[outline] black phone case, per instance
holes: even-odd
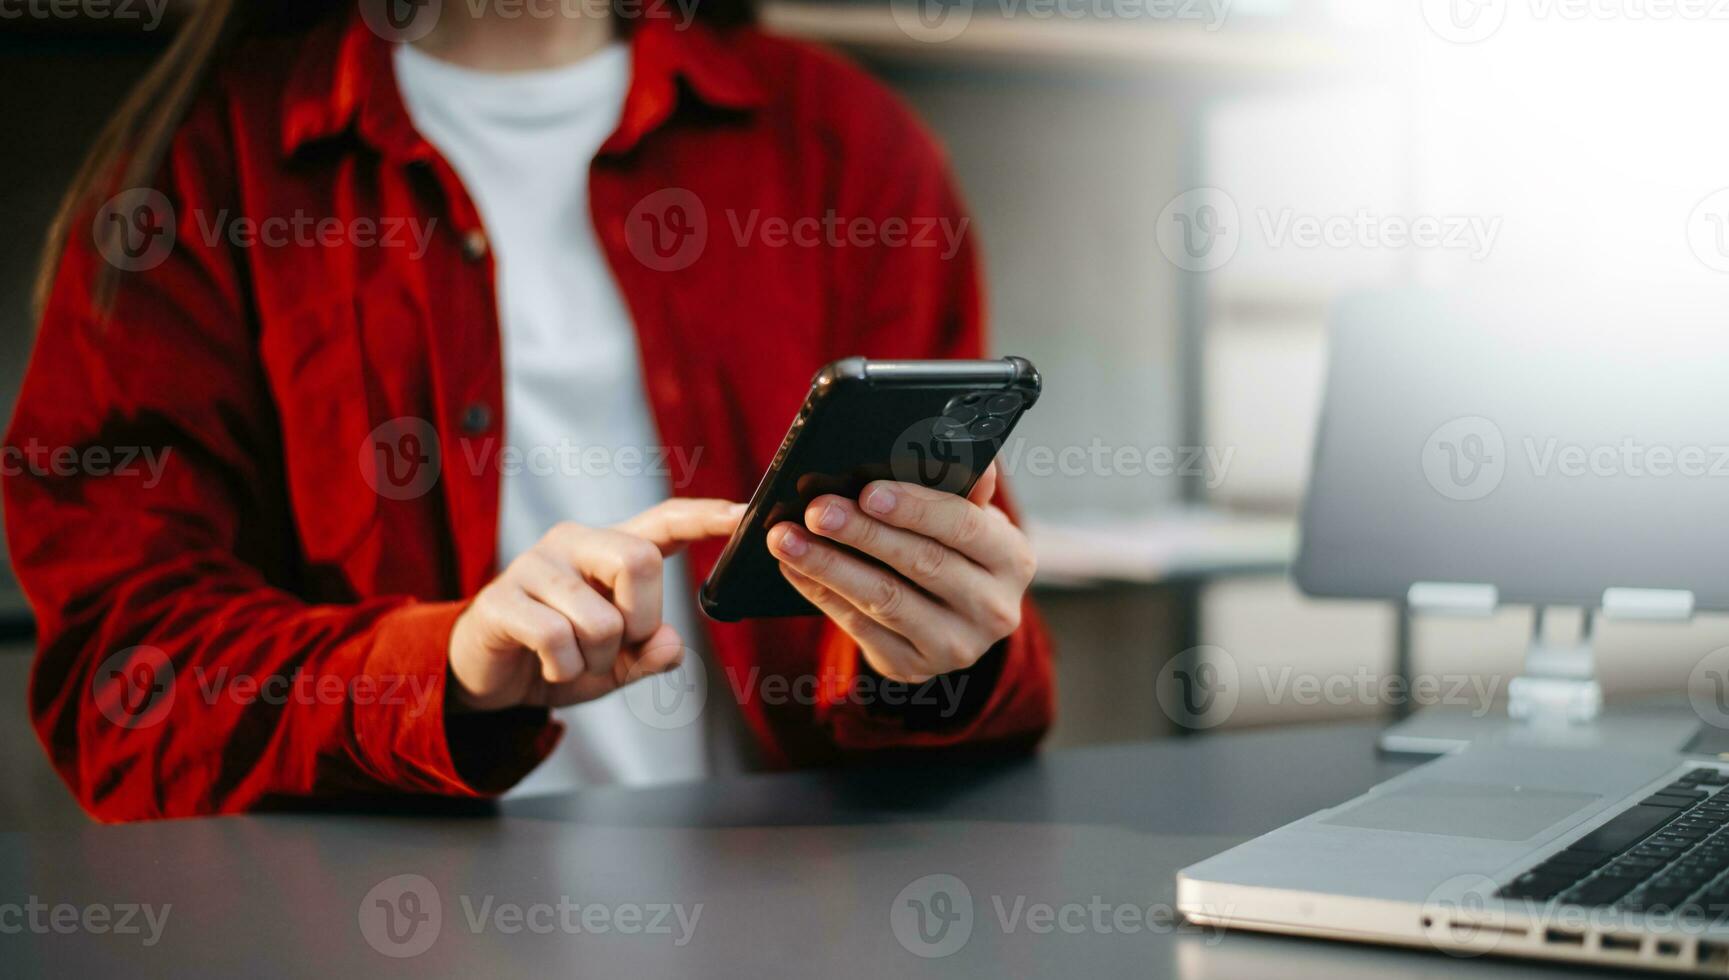
[[[856,499],[866,485],[881,478],[915,483],[959,494],[969,493],[1026,410],[1038,400],[1042,384],[1032,363],[1018,356],[995,360],[871,361],[855,356],[829,364],[816,374],[806,399],[751,500],[741,522],[700,591],[699,601],[707,616],[722,621],[817,614],[817,610],[786,582],[766,544],[767,531],[784,520],[802,524],[805,508],[819,495],[834,494]]]

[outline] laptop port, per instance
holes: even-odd
[[[1681,953],[1681,946],[1678,942],[1671,940],[1658,940],[1655,944],[1655,952],[1657,956],[1664,957],[1679,957]]]
[[[1554,928],[1549,928],[1544,931],[1544,941],[1551,944],[1573,946],[1584,946],[1585,934]]]
[[[1626,952],[1638,953],[1641,948],[1643,940],[1639,937],[1625,935],[1605,934],[1600,937],[1600,946],[1603,951]]]
[[[1697,966],[1704,968],[1722,968],[1729,965],[1729,944],[1703,940],[1698,943],[1697,958]]]

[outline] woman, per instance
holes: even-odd
[[[854,501],[826,497],[770,535],[786,576],[824,616],[726,626],[698,621],[691,599],[819,365],[837,356],[970,357],[982,349],[975,255],[938,151],[900,105],[853,67],[748,26],[748,11],[706,0],[687,22],[675,6],[528,4],[529,16],[469,4],[273,3],[205,2],[102,139],[69,198],[45,268],[41,331],[7,444],[43,458],[4,482],[11,555],[40,622],[30,709],[50,757],[86,809],[104,821],[225,812],[299,800],[383,793],[499,794],[535,772],[541,789],[696,777],[744,764],[783,766],[866,760],[905,748],[1030,746],[1049,722],[1049,649],[1023,604],[1033,560],[1025,538],[992,502],[993,475],[966,501],[884,483]]]

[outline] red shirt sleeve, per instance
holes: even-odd
[[[448,636],[460,605],[401,596],[314,603],[299,574],[281,464],[280,422],[259,358],[240,257],[202,232],[237,197],[220,114],[206,105],[184,125],[158,184],[156,200],[135,191],[120,200],[138,254],[125,256],[106,318],[91,299],[91,285],[107,260],[95,240],[91,213],[74,222],[7,439],[4,491],[11,561],[37,615],[40,643],[29,692],[30,717],[54,765],[86,810],[102,820],[121,820],[243,810],[276,796],[325,797],[385,791],[470,795],[496,791],[520,778],[550,750],[558,732],[542,711],[448,726],[444,706]],[[175,234],[170,247],[154,255],[148,243],[165,230]],[[463,738],[485,740],[487,753],[466,752]]]

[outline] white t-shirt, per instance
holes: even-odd
[[[590,163],[619,120],[630,77],[629,47],[616,43],[579,62],[551,69],[501,73],[465,69],[401,44],[394,51],[398,84],[413,123],[452,165],[474,200],[485,225],[495,261],[502,338],[506,425],[498,552],[501,568],[535,543],[560,520],[607,527],[669,498],[671,481],[664,468],[647,465],[660,442],[645,394],[634,327],[592,227],[588,184]],[[556,752],[512,793],[554,792],[597,783],[645,784],[704,777],[711,769],[699,712],[707,684],[695,649],[677,672],[556,713],[568,728]],[[681,558],[667,564],[663,616],[693,648],[700,644],[698,614]]]

